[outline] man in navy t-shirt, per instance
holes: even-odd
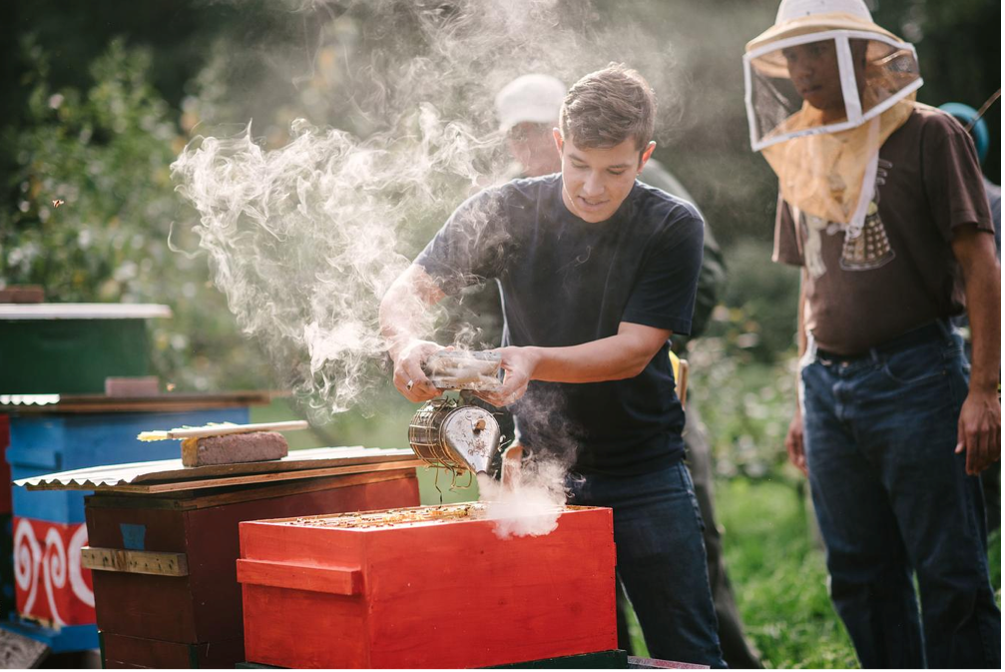
[[[405,397],[417,403],[440,395],[422,372],[422,361],[441,346],[416,338],[416,322],[422,309],[471,284],[494,279],[500,287],[504,317],[502,366],[506,374],[500,392],[483,395],[484,400],[513,411],[520,444],[538,454],[558,453],[572,468],[571,503],[613,507],[619,576],[637,612],[651,656],[723,667],[701,536],[702,524],[689,473],[682,461],[684,414],[675,392],[668,354],[671,333],[689,334],[702,255],[703,221],[690,203],[635,181],[654,149],[655,97],[642,76],[623,66],[614,65],[584,77],[568,91],[554,136],[562,161],[562,174],[514,181],[468,198],[383,298],[380,320],[395,367],[394,384]]]

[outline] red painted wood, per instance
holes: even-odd
[[[89,625],[95,622],[94,596],[91,572],[81,567],[80,550],[87,542],[87,530],[83,524],[64,524],[13,516],[15,571],[15,601],[18,614],[58,626]]]
[[[250,559],[301,566],[363,568],[363,595],[351,597],[244,583],[246,660],[285,667],[457,668],[508,664],[616,648],[614,580],[615,558],[611,510],[585,509],[564,512],[555,531],[546,536],[498,539],[489,520],[454,520],[410,526],[347,529],[257,521],[241,523],[242,557]]]
[[[190,575],[183,578],[101,571],[93,571],[95,600],[99,630],[116,635],[189,644],[195,644],[239,638],[243,635],[241,588],[236,576],[236,561],[239,555],[238,523],[246,520],[370,509],[375,501],[382,507],[406,506],[418,504],[418,489],[413,469],[396,478],[329,489],[275,496],[273,485],[255,486],[251,490],[260,498],[202,507],[199,496],[185,503],[188,509],[170,508],[171,500],[154,497],[121,498],[97,495],[89,499],[86,512],[93,545],[108,548],[125,548],[121,524],[144,526],[144,550],[186,553]]]
[[[258,585],[351,596],[361,594],[363,589],[362,572],[357,568],[325,567],[313,567],[264,561],[237,559],[237,579],[239,583],[250,583]]]

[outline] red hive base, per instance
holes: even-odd
[[[378,527],[325,527],[323,517],[242,523],[238,580],[243,584],[246,659],[252,662],[292,668],[456,668],[501,665],[616,648],[615,597],[615,552],[611,510],[596,508],[569,508],[561,515],[557,529],[546,536],[498,539],[491,520],[465,518]]]

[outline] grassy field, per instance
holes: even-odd
[[[725,551],[727,566],[749,637],[759,650],[766,668],[836,668],[857,667],[857,662],[849,639],[832,608],[827,591],[827,577],[823,552],[814,546],[805,508],[796,491],[791,486],[736,479],[718,483],[717,501],[720,524],[725,528]]]
[[[807,520],[807,512],[793,488],[769,482],[751,482],[741,478],[719,483],[717,495],[718,514],[725,531],[725,550],[727,565],[749,636],[759,649],[768,668],[815,668],[858,667],[850,642],[829,601],[823,552],[813,544]],[[1001,536],[999,530],[989,538],[989,559],[993,584],[1000,604]]]

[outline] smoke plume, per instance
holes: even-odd
[[[506,165],[492,105],[495,93],[512,78],[530,72],[549,72],[569,84],[614,60],[640,69],[657,91],[664,121],[677,115],[675,73],[668,47],[639,26],[608,26],[584,3],[561,3],[556,0],[455,0],[451,2],[376,0],[343,3],[303,2],[296,5],[312,32],[307,44],[314,52],[340,55],[334,65],[314,59],[310,70],[297,73],[295,85],[304,89],[317,79],[305,117],[293,123],[287,145],[269,150],[255,136],[253,122],[235,136],[195,138],[172,165],[179,192],[194,206],[199,218],[192,226],[215,277],[243,331],[263,344],[282,380],[311,405],[315,421],[360,405],[391,380],[378,324],[378,305],[385,291],[454,207],[479,187],[498,181]],[[339,77],[322,77],[326,67],[339,70]],[[346,17],[352,18],[355,34],[345,28]],[[317,114],[326,107],[332,118]],[[425,327],[433,330],[435,314]]]

